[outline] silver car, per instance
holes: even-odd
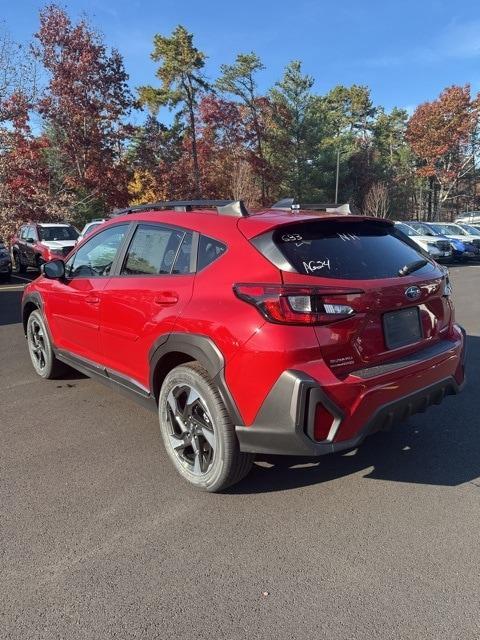
[[[399,221],[394,223],[396,228],[400,230],[425,251],[428,252],[431,257],[438,261],[451,259],[452,255],[452,248],[448,242],[438,240],[431,236],[423,235],[418,231],[408,224]]]

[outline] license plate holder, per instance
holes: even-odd
[[[419,307],[410,307],[386,313],[383,316],[383,327],[385,343],[388,349],[394,349],[409,345],[419,341],[423,338],[420,320]]]

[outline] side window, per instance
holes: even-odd
[[[191,272],[191,263],[192,245],[192,241],[193,237],[191,233],[186,233],[181,244],[172,270],[172,274],[185,274]]]
[[[154,225],[139,225],[131,242],[121,271],[122,275],[147,275],[170,274],[177,255],[180,244],[185,236],[185,232]]]
[[[227,249],[226,245],[214,239],[201,235],[199,241],[197,265],[197,271],[201,270],[210,264],[223,254]]]
[[[81,277],[96,277],[109,275],[110,271],[118,250],[124,238],[129,226],[125,224],[111,227],[98,234],[79,248],[79,249],[69,260],[66,265],[66,273],[68,278]]]

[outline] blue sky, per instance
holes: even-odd
[[[435,97],[445,85],[470,83],[475,91],[480,91],[480,3],[476,0],[406,0],[397,1],[351,0],[275,0],[198,0],[72,0],[61,3],[75,19],[85,12],[92,22],[104,35],[107,42],[121,51],[133,87],[154,82],[154,66],[149,58],[153,34],[158,33],[168,34],[179,23],[194,33],[196,45],[208,54],[207,74],[215,78],[220,64],[232,62],[238,52],[257,51],[267,67],[260,79],[261,88],[266,88],[279,79],[286,63],[293,59],[302,59],[305,71],[316,79],[315,89],[323,93],[336,84],[366,84],[371,87],[374,102],[389,109],[396,105],[412,110],[416,104]],[[24,41],[30,38],[38,24],[38,10],[44,3],[38,0],[1,0],[1,15],[14,39]]]

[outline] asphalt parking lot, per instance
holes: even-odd
[[[451,268],[458,319],[468,332],[468,384],[464,393],[388,432],[373,436],[355,453],[326,457],[315,463],[292,459],[262,459],[247,479],[224,495],[198,493],[178,479],[161,447],[155,416],[96,382],[73,372],[67,380],[43,381],[35,375],[29,361],[19,319],[22,281],[0,286],[0,638],[22,639],[206,639],[210,640],[265,639],[476,639],[480,638],[480,265]]]

